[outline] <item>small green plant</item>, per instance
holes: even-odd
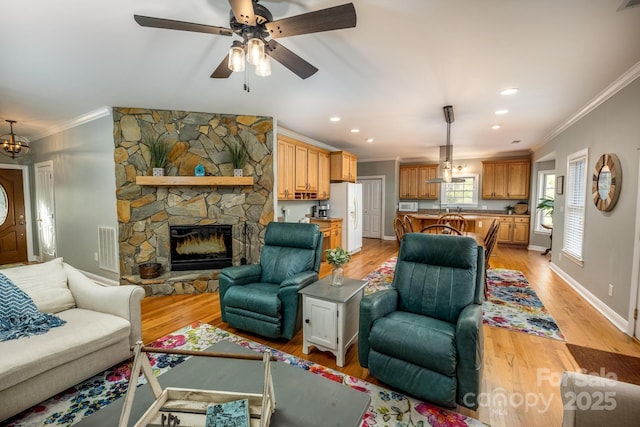
[[[341,267],[349,261],[351,257],[350,253],[340,247],[336,247],[335,249],[329,249],[325,250],[327,257],[327,262],[336,268]]]
[[[150,163],[152,168],[164,168],[166,164],[168,159],[168,155],[170,151],[168,141],[158,138],[154,140],[150,140],[147,144],[149,148],[150,156]]]
[[[232,162],[234,169],[242,169],[247,159],[247,153],[243,145],[237,141],[235,141],[229,146],[231,154]]]
[[[512,212],[514,210],[514,206],[511,205],[507,205],[505,208],[506,211],[508,212]]]
[[[539,202],[536,208],[540,209],[546,213],[544,214],[553,215],[554,205],[554,199],[550,197],[546,196],[540,199],[539,198]]]

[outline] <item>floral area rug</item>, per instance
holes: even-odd
[[[370,395],[371,403],[360,427],[415,427],[432,426],[443,427],[486,426],[479,421],[429,403],[425,403],[320,365],[277,350],[272,350],[273,354],[281,361],[295,366]],[[126,394],[131,367],[131,363],[122,363],[6,421],[3,426],[12,427],[17,426],[72,425]],[[196,322],[150,344],[152,347],[203,350],[222,340],[233,342],[258,352],[263,352],[267,347],[263,345],[201,322]],[[159,375],[185,360],[185,356],[158,354],[150,354],[150,359],[154,372]],[[146,382],[143,375],[138,380],[139,385]]]
[[[503,269],[488,269],[487,274],[487,297],[483,304],[483,323],[489,326],[498,327],[533,335],[565,341],[565,337],[552,317],[529,284],[526,278],[520,271]],[[377,269],[363,279],[370,282],[365,289],[365,295],[384,289],[391,288],[397,257],[392,257],[386,261]]]

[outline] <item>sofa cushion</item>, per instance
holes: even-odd
[[[225,294],[224,299],[227,308],[236,308],[269,316],[279,318],[281,310],[281,302],[278,296],[279,286],[271,283],[253,283],[247,285],[231,287]]]
[[[122,340],[128,340],[130,329],[130,323],[123,318],[108,314],[76,308],[62,311],[57,315],[68,323],[64,325],[53,329],[44,334],[26,337],[0,343],[0,354],[2,354],[2,364],[0,364],[0,387],[4,389],[58,366],[104,348]]]
[[[15,284],[29,295],[39,310],[46,313],[56,313],[76,306],[73,296],[67,285],[67,275],[64,269],[62,258],[57,258],[48,262],[4,269],[2,272]]]

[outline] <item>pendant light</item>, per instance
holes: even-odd
[[[441,177],[425,181],[428,183],[441,183],[464,182],[464,179],[460,178],[454,178],[452,175],[452,158],[451,131],[451,123],[455,120],[452,105],[443,106],[444,117],[447,124],[447,128],[446,145],[440,147],[441,149],[440,153],[442,162],[441,167]]]
[[[1,136],[0,141],[2,148],[2,153],[7,156],[13,159],[26,155],[30,151],[29,140],[25,137],[19,136],[14,133],[13,128],[13,124],[18,122],[14,120],[6,120],[10,125],[10,133]]]

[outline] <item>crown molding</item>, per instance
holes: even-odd
[[[541,142],[532,147],[532,151],[536,151],[545,145],[606,101],[631,83],[640,76],[640,62],[638,62],[630,68],[612,83],[589,102],[543,138]]]
[[[34,141],[50,136],[98,119],[112,114],[112,108],[105,106],[74,118],[46,130],[41,134],[33,138],[32,141]]]

